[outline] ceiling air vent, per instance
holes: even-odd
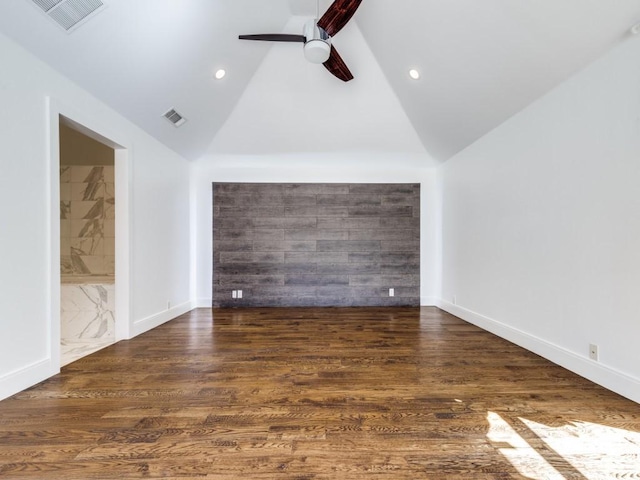
[[[186,122],[186,119],[179,113],[174,109],[172,108],[162,115],[175,126],[178,127],[182,125]]]
[[[74,30],[95,14],[103,10],[106,6],[103,1],[99,0],[31,0],[53,20],[66,31],[70,32]]]

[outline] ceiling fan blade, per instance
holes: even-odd
[[[352,17],[358,8],[362,0],[335,0],[333,3],[316,24],[327,32],[329,36],[333,36],[339,32],[348,22]]]
[[[245,40],[265,41],[280,42],[290,42],[305,43],[306,39],[304,35],[282,34],[255,34],[253,35],[240,35],[238,39]]]
[[[329,59],[325,62],[323,64],[332,74],[344,82],[348,82],[354,78],[350,71],[343,60],[340,56],[335,48],[332,45]]]

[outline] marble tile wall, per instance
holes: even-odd
[[[61,289],[61,352],[63,365],[89,354],[115,342],[115,284],[62,284]]]
[[[113,275],[115,271],[115,229],[114,166],[61,166],[60,181],[61,254],[61,274],[66,275]]]

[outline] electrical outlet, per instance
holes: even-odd
[[[237,292],[238,291],[234,290],[232,292],[232,298],[235,299],[237,298]]]
[[[395,296],[395,292],[394,288],[389,288],[389,297],[393,297]]]
[[[167,310],[170,310],[171,308],[171,303],[169,300],[167,303]]]
[[[596,344],[590,344],[589,347],[589,358],[597,362],[599,358],[598,347]]]
[[[237,293],[237,298],[240,299],[243,297],[243,293],[242,290],[238,290]]]
[[[457,304],[457,300],[455,295],[453,295],[452,298],[452,304],[455,305]]]

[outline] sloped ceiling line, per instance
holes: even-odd
[[[316,0],[134,0],[109,0],[103,12],[92,19],[90,28],[79,28],[69,35],[44,16],[31,0],[3,0],[0,4],[0,31],[187,159],[195,160],[206,154],[267,155],[296,152],[332,155],[338,152],[374,152],[409,158],[421,157],[424,164],[450,158],[627,38],[628,29],[640,20],[640,0],[593,1],[575,0],[460,0],[444,2],[440,0],[366,0],[334,42],[356,78],[348,83],[330,84],[334,79],[305,62],[296,46],[248,45],[238,40],[238,34],[251,31],[300,33],[302,20],[315,15]],[[161,117],[168,105],[174,106],[190,120],[178,130]],[[407,74],[409,68],[421,69],[421,80],[411,80]],[[228,71],[223,80],[216,80],[213,73],[221,67]],[[327,10],[330,0],[321,0],[321,11]]]

